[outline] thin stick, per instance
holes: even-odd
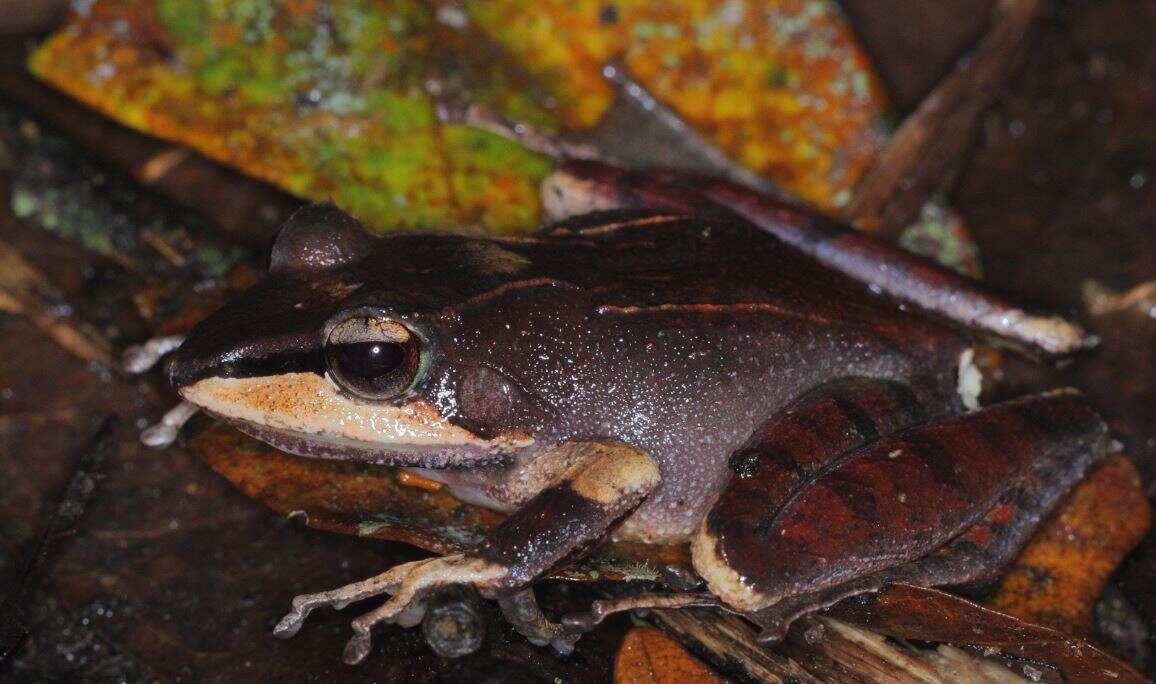
[[[903,123],[860,180],[844,213],[847,219],[867,229],[893,235],[910,224],[930,197],[947,189],[961,169],[980,117],[1019,63],[1030,27],[1050,4],[1049,0],[1009,0],[1001,3],[993,27],[975,50],[959,62],[952,74],[945,78]]]

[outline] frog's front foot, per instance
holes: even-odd
[[[140,344],[131,346],[125,349],[122,355],[122,368],[128,373],[136,375],[146,373],[159,363],[163,357],[181,346],[186,338],[182,335],[171,335],[151,338]]]
[[[497,600],[506,616],[517,630],[537,643],[550,644],[562,654],[571,651],[578,635],[564,626],[549,622],[540,612],[530,590],[533,581],[585,545],[602,537],[613,523],[640,503],[660,482],[657,465],[645,452],[617,442],[569,442],[555,448],[555,457],[574,464],[560,481],[545,488],[491,531],[489,536],[469,552],[403,564],[375,577],[330,591],[295,598],[292,611],[275,627],[276,636],[287,637],[296,633],[311,610],[323,606],[343,607],[354,601],[389,593],[392,597],[378,608],[352,621],[354,634],[344,652],[346,663],[360,663],[369,654],[371,628],[382,621],[414,626],[424,618],[426,600],[443,589],[469,584],[485,597]],[[557,533],[560,528],[574,533]]]
[[[468,584],[484,591],[493,587],[508,574],[508,570],[498,564],[461,554],[447,556],[405,563],[374,577],[329,591],[299,596],[293,599],[292,610],[275,626],[274,635],[284,638],[294,636],[313,609],[328,606],[340,609],[355,601],[390,593],[391,598],[379,607],[357,618],[351,622],[354,634],[344,650],[344,661],[354,665],[365,659],[371,648],[371,629],[381,622],[395,622],[403,626],[413,626],[420,622],[425,612],[424,599],[433,590],[452,585]]]

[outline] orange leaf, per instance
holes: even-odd
[[[1034,623],[1045,625],[1073,634],[1087,634],[1092,626],[1093,608],[1111,574],[1126,554],[1135,546],[1148,530],[1151,516],[1150,506],[1140,487],[1139,476],[1129,460],[1121,453],[1112,456],[1077,486],[1055,516],[1042,527],[1001,582],[995,594],[988,602],[991,607]]]
[[[309,527],[337,533],[405,542],[439,554],[457,552],[483,539],[505,517],[498,513],[462,502],[443,488],[433,490],[410,475],[401,478],[398,468],[290,456],[242,434],[228,426],[217,422],[191,437],[190,446],[200,458],[249,497],[282,514],[299,518]],[[687,545],[665,546],[624,542],[606,542],[577,563],[560,568],[553,576],[574,580],[660,579],[654,570],[671,564],[689,566]]]
[[[724,682],[724,680],[692,656],[679,644],[655,628],[635,628],[626,635],[616,657],[614,675],[616,684],[682,684],[692,682]]]
[[[739,162],[796,195],[829,211],[842,207],[863,171],[888,138],[882,124],[888,106],[882,87],[837,2],[833,0],[773,0],[757,3],[737,3],[724,0],[660,3],[644,0],[469,0],[465,5],[476,25],[518,59],[554,97],[562,118],[574,128],[595,126],[609,108],[616,94],[603,77],[604,64],[618,60],[644,88]]]

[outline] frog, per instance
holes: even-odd
[[[996,343],[1041,358],[1065,358],[1095,344],[1095,337],[1061,316],[1026,310],[976,281],[803,207],[733,183],[679,172],[629,170],[589,160],[563,163],[542,184],[545,227],[524,237],[479,236],[450,231],[371,236],[356,219],[327,203],[304,206],[286,221],[273,243],[266,277],[165,348],[167,378],[185,402],[179,423],[197,408],[289,454],[393,468],[439,483],[461,500],[508,516],[484,540],[458,553],[412,561],[343,587],[295,597],[274,634],[291,638],[313,610],[384,596],[382,604],[354,620],[344,659],[354,664],[368,657],[376,624],[417,625],[433,593],[466,585],[497,604],[508,621],[532,642],[565,653],[607,613],[643,606],[710,606],[744,616],[772,644],[800,617],[897,582],[950,587],[980,586],[999,576],[1039,524],[1113,445],[1102,417],[1077,390],[1065,388],[982,406],[979,350]],[[657,545],[690,544],[693,576],[683,588],[601,605],[588,614],[548,620],[535,601],[535,583],[607,539]]]

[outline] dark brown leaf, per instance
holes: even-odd
[[[1070,681],[1147,682],[1145,678],[1130,666],[1089,642],[1043,626],[1032,624],[943,591],[902,584],[898,584],[870,600],[840,604],[832,613],[840,619],[864,626],[873,631],[896,638],[995,648],[1012,657],[1054,666]]]

